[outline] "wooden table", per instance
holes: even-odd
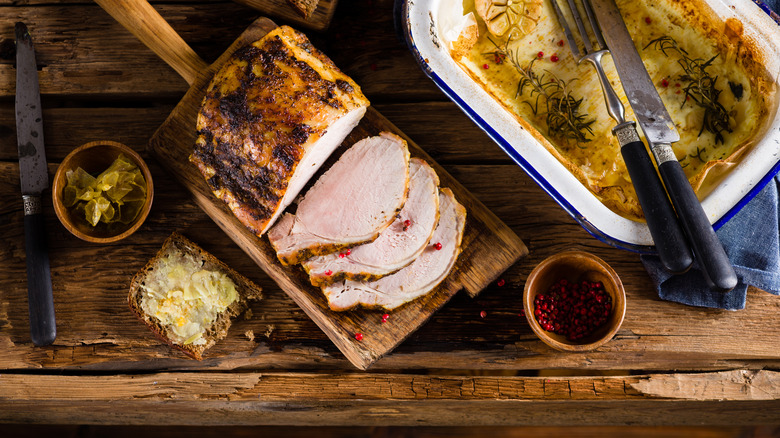
[[[74,238],[59,224],[48,200],[45,205],[59,336],[52,347],[33,347],[28,332],[25,257],[14,122],[13,22],[23,19],[32,30],[41,70],[46,148],[52,174],[67,152],[88,141],[109,139],[129,144],[144,155],[145,144],[188,88],[185,81],[97,6],[80,0],[2,2],[0,28],[0,236],[0,421],[70,424],[295,424],[321,425],[612,424],[780,424],[780,298],[750,288],[746,310],[735,312],[687,307],[659,300],[636,254],[603,245],[579,226],[423,75],[393,27],[392,0],[340,0],[331,28],[322,34],[309,31],[310,39],[363,87],[373,106],[410,136],[526,241],[531,253],[503,275],[504,285],[493,284],[474,299],[460,293],[417,332],[367,372],[358,372],[303,312],[196,206],[182,187],[149,157],[155,183],[155,201],[149,218],[136,234],[117,244],[95,245]],[[130,279],[174,229],[184,233],[264,288],[266,299],[252,306],[253,318],[236,322],[226,340],[210,350],[203,362],[193,361],[159,343],[130,313],[125,302]],[[535,337],[520,314],[522,289],[529,270],[546,257],[569,248],[590,251],[613,265],[625,284],[628,302],[625,321],[614,339],[596,351],[579,355],[554,352]],[[210,63],[260,14],[231,1],[175,0],[155,5],[176,30]]]

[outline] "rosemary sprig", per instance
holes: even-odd
[[[683,74],[679,75],[679,79],[687,84],[684,88],[685,94],[681,109],[689,98],[704,110],[704,116],[702,125],[699,132],[699,136],[705,129],[715,135],[716,143],[724,142],[723,132],[733,132],[729,124],[729,115],[724,106],[717,101],[721,91],[715,86],[718,76],[713,77],[707,70],[718,56],[716,55],[706,61],[699,58],[693,59],[672,37],[664,36],[649,42],[645,49],[652,45],[655,49],[660,50],[668,57],[668,51],[675,51],[680,57],[678,64],[683,68]]]
[[[501,59],[507,59],[521,76],[516,93],[515,98],[519,97],[528,89],[529,98],[534,102],[524,101],[531,109],[535,116],[544,115],[550,137],[563,138],[575,141],[579,144],[591,141],[587,136],[593,134],[591,126],[596,119],[587,120],[587,114],[580,114],[579,109],[583,99],[576,99],[567,88],[567,83],[547,70],[545,74],[538,75],[533,69],[533,65],[537,58],[533,58],[524,67],[520,63],[519,49],[509,50],[509,41],[503,48],[495,43],[492,39],[488,38],[497,50],[487,53]],[[544,104],[541,111],[540,104]]]

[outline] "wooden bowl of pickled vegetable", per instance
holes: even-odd
[[[80,146],[71,152],[60,165],[55,174],[52,189],[53,204],[57,216],[65,228],[77,237],[88,242],[101,243],[115,242],[129,236],[141,226],[150,211],[154,195],[152,177],[146,164],[136,152],[126,145],[111,141],[95,141]]]

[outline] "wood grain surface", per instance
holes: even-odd
[[[354,373],[354,367],[291,298],[201,210],[178,180],[144,149],[148,141],[190,87],[180,76],[95,4],[81,0],[7,2],[0,3],[0,125],[0,376],[1,422],[124,424],[181,424],[185,415],[194,424],[518,424],[767,424],[780,424],[776,387],[742,372],[780,371],[780,298],[754,288],[748,290],[746,309],[735,312],[689,307],[659,300],[637,254],[619,250],[595,240],[572,219],[423,75],[393,27],[391,0],[341,0],[328,32],[308,37],[361,86],[375,108],[414,141],[525,242],[531,252],[501,275],[503,287],[493,282],[476,298],[458,294],[395,350],[376,362],[368,373]],[[53,347],[35,348],[29,340],[23,232],[13,108],[13,22],[25,19],[33,32],[40,69],[45,139],[51,175],[67,153],[86,141],[113,140],[130,145],[148,161],[155,181],[155,201],[146,223],[129,239],[112,245],[91,245],[70,235],[56,220],[50,200],[44,203],[59,334]],[[265,300],[252,304],[252,318],[238,320],[226,339],[216,345],[202,363],[190,360],[157,341],[132,315],[125,304],[130,279],[176,229],[264,288]],[[522,289],[530,269],[548,256],[570,248],[593,252],[617,270],[627,290],[626,319],[614,339],[594,352],[569,354],[555,352],[536,339],[520,314]],[[210,64],[261,14],[230,1],[177,0],[153,5],[193,49]],[[238,388],[267,374],[277,382],[299,376],[288,398],[231,400],[225,383],[237,378]],[[415,381],[421,398],[366,400],[358,382],[380,391],[380,385],[407,390]],[[452,378],[479,380],[480,398],[428,397],[453,383]],[[755,393],[767,391],[769,400],[717,399],[716,388],[727,388],[731,395],[736,375]],[[303,390],[314,392],[326,381],[333,399],[302,400]],[[135,383],[145,382],[116,401],[105,389]],[[547,392],[519,392],[519,386],[536,384],[552,379]],[[574,379],[581,398],[561,399]],[[604,378],[627,384],[603,391]],[[60,398],[40,399],[52,385]],[[601,399],[584,399],[586,385]],[[382,375],[376,384],[354,379]],[[634,387],[654,376],[653,385]],[[93,382],[106,378],[110,386]],[[203,390],[214,382],[215,392]]]
[[[77,425],[0,424],[0,434],[6,438],[36,438],[42,436],[67,436],[73,438],[133,438],[139,436],[147,438],[188,438],[194,435],[204,438],[241,438],[249,436],[269,436],[277,438],[309,438],[313,435],[322,438],[483,438],[489,433],[492,438],[522,438],[526,437],[543,438],[658,438],[774,438],[780,435],[780,428],[769,426],[561,426],[495,426],[488,428],[481,426],[441,426],[437,427],[413,426],[364,426],[360,427],[330,426],[232,426],[205,428],[198,426],[145,426]]]
[[[165,423],[168,416],[175,415],[178,422],[217,425],[266,423],[273,416],[272,424],[292,424],[311,421],[315,415],[320,425],[382,425],[387,417],[401,425],[509,424],[519,421],[527,425],[543,424],[558,408],[567,404],[579,406],[576,413],[569,412],[551,424],[563,424],[575,420],[584,425],[596,425],[619,419],[637,424],[650,424],[659,420],[684,425],[707,423],[732,426],[746,424],[745,413],[758,423],[771,422],[780,406],[780,379],[777,372],[762,371],[750,372],[733,371],[694,375],[705,385],[675,381],[667,376],[648,375],[590,378],[566,377],[469,377],[371,374],[330,376],[317,374],[253,373],[215,373],[204,383],[201,373],[163,373],[138,376],[48,376],[0,375],[0,398],[26,400],[27,413],[14,417],[15,421],[35,422],[41,408],[56,411],[52,418],[59,424],[93,424],[96,413],[122,424]],[[649,393],[643,389],[658,379],[669,385],[667,390]],[[660,408],[665,412],[655,417],[641,413],[642,405]],[[29,391],[32,385],[46,385],[47,392]],[[418,409],[426,404],[437,404],[437,410]],[[0,412],[0,421],[11,419],[7,412]],[[604,410],[617,403],[621,409]],[[180,410],[183,405],[191,406],[189,412]],[[246,419],[248,409],[256,415]],[[728,417],[722,415],[723,409],[729,409]],[[485,415],[484,408],[490,409],[490,416]]]

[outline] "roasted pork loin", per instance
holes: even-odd
[[[394,272],[410,264],[420,255],[431,238],[437,224],[439,205],[438,186],[439,180],[435,171],[423,159],[414,158],[410,160],[410,174],[409,193],[403,208],[393,223],[372,242],[352,248],[349,253],[343,252],[314,257],[301,264],[309,274],[312,285],[321,286],[345,279],[360,281],[372,281]]]
[[[362,282],[350,280],[344,280],[322,288],[332,310],[347,310],[358,305],[369,307],[378,307],[391,310],[422,296],[431,291],[446,278],[454,265],[459,254],[466,218],[466,209],[458,203],[453,194],[448,188],[442,188],[440,192],[439,210],[440,214],[439,222],[429,243],[421,255],[411,264],[395,273],[372,282]]]
[[[406,142],[394,134],[383,132],[378,136],[362,139],[349,148],[315,183],[302,198],[295,214],[286,213],[268,233],[268,237],[282,263],[288,265],[299,263],[314,256],[331,253],[375,240],[383,230],[392,224],[407,198],[409,182],[409,152]]]
[[[242,223],[258,235],[265,233],[325,160],[341,143],[362,117],[369,103],[356,83],[346,76],[322,53],[312,46],[306,36],[286,26],[274,30],[261,39],[236,51],[215,75],[207,89],[197,121],[197,141],[189,160],[196,164],[217,197],[223,200]]]

